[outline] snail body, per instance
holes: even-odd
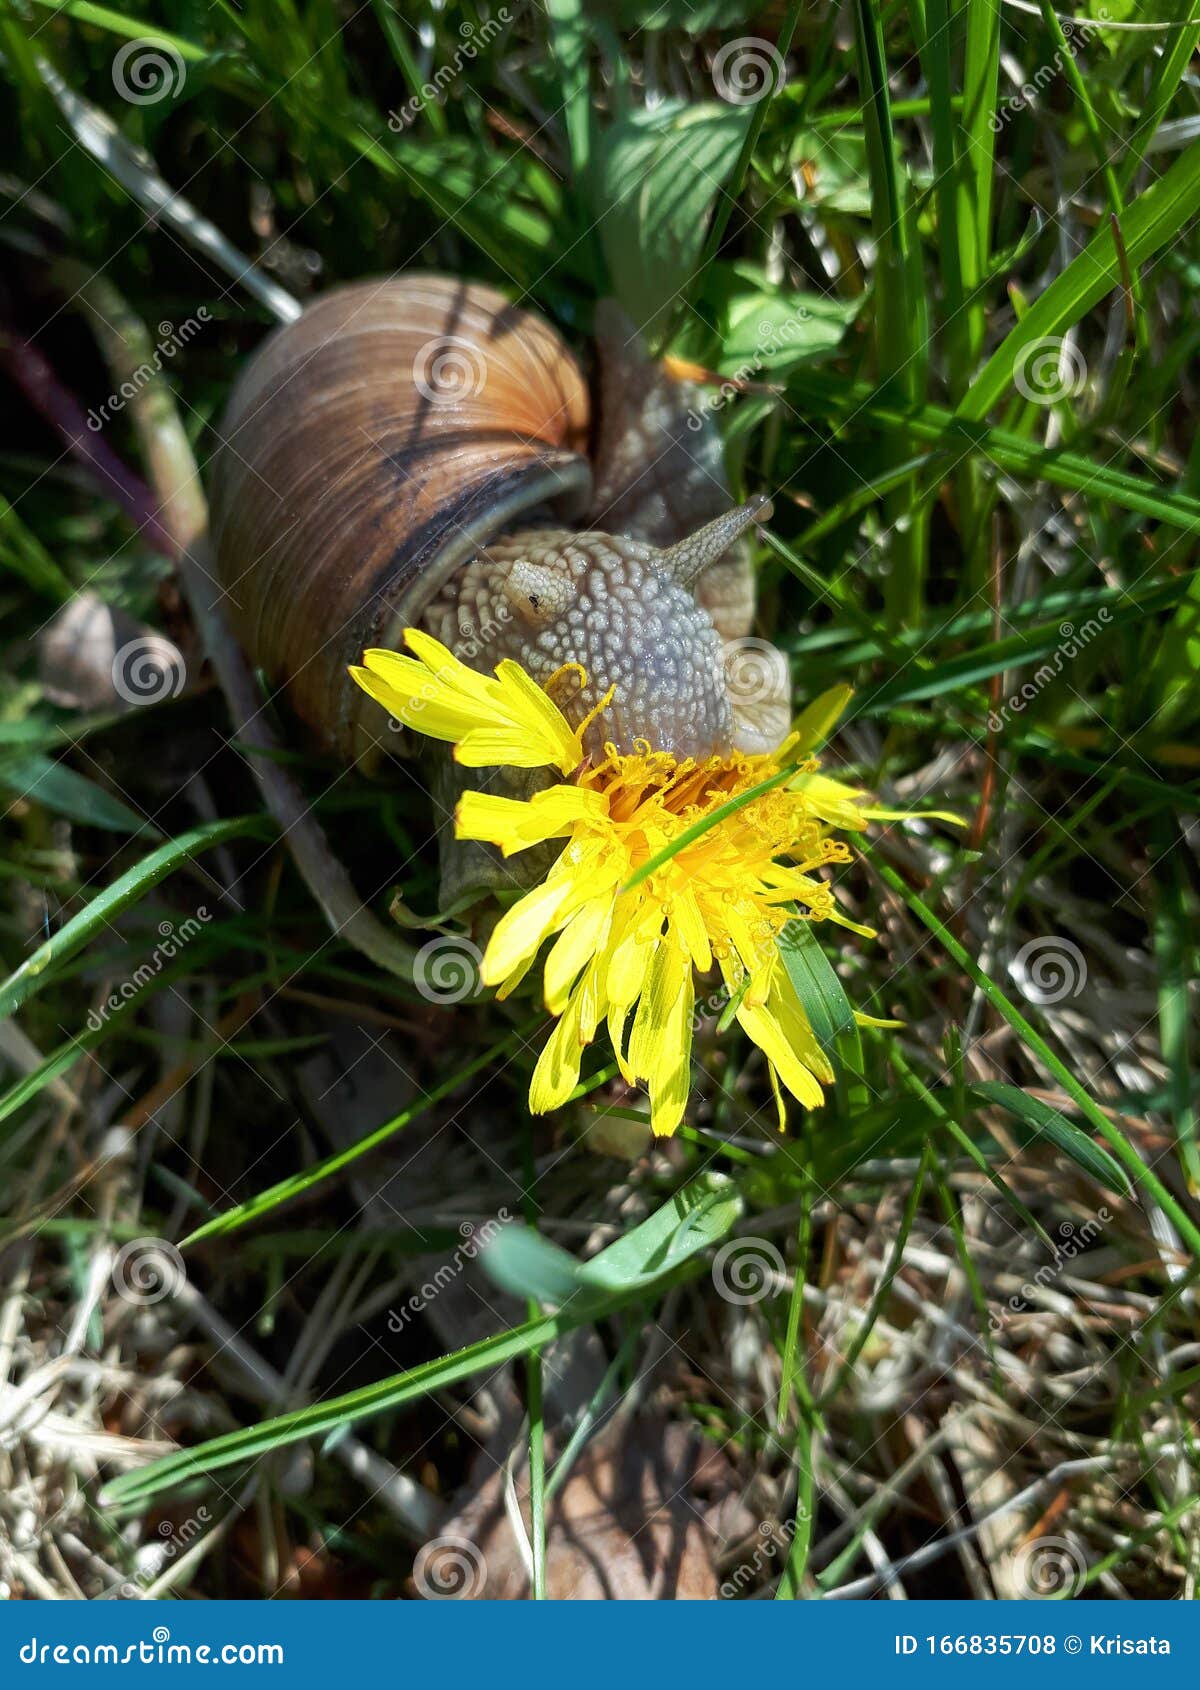
[[[581,720],[611,687],[617,692],[593,734],[625,751],[641,740],[682,757],[770,748],[787,728],[786,688],[762,689],[749,701],[730,696],[725,669],[726,642],[745,636],[753,613],[752,582],[741,536],[770,510],[764,499],[732,511],[714,432],[695,433],[684,390],[647,359],[630,325],[613,309],[597,311],[599,415],[593,420],[583,371],[553,326],[483,284],[412,273],[337,288],[274,333],[245,368],[230,398],[214,468],[212,526],[217,572],[242,647],[328,750],[368,765],[389,738],[383,712],[348,680],[347,670],[369,646],[399,647],[404,626],[423,623],[469,665],[488,671],[503,657],[516,658],[540,681],[563,688],[562,707]]]

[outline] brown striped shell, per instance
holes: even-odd
[[[374,708],[345,672],[367,646],[399,644],[399,630],[416,621],[445,580],[480,547],[539,506],[570,522],[588,508],[593,480],[586,456],[588,393],[577,363],[552,326],[484,284],[411,274],[341,287],[322,297],[268,339],[235,384],[221,430],[212,491],[212,526],[217,572],[235,630],[246,652],[326,747],[354,760],[368,754],[377,737],[363,716]]]

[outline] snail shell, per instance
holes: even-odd
[[[243,649],[327,748],[351,760],[367,760],[378,741],[378,710],[348,678],[347,669],[368,646],[396,646],[402,627],[415,622],[449,576],[486,543],[535,509],[572,524],[592,502],[592,472],[587,458],[588,396],[581,369],[555,330],[538,315],[512,305],[489,286],[437,276],[413,274],[334,289],[270,337],[233,387],[214,467],[212,526],[218,577]]]

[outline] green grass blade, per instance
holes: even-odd
[[[1112,226],[1103,224],[1089,244],[1045,290],[995,350],[959,406],[956,414],[966,420],[981,420],[1008,393],[1027,353],[1039,342],[1062,335],[1110,293],[1123,285],[1124,273]],[[1135,268],[1175,239],[1200,208],[1200,143],[1194,141],[1169,170],[1129,207],[1122,222],[1122,235],[1130,269]]]
[[[106,1487],[101,1501],[125,1509],[143,1508],[153,1497],[232,1466],[241,1466],[303,1439],[320,1438],[516,1360],[582,1325],[608,1317],[631,1302],[646,1300],[649,1287],[641,1286],[626,1292],[580,1296],[557,1312],[529,1319],[508,1330],[384,1380],[176,1452],[145,1467],[121,1474]],[[705,1272],[702,1264],[689,1263],[664,1276],[653,1289],[660,1296],[674,1285]]]
[[[1193,1253],[1200,1257],[1200,1228],[1122,1133],[1098,1106],[1066,1065],[916,893],[866,844],[863,849],[884,882],[894,891],[1012,1027],[1031,1054],[1045,1066],[1103,1138],[1133,1183],[1161,1208]]]
[[[508,1053],[531,1035],[541,1020],[539,1016],[511,1032],[408,1107],[350,1146],[325,1158],[313,1166],[280,1181],[243,1203],[224,1211],[198,1228],[181,1242],[184,1247],[233,1232],[262,1217],[281,1205],[308,1192],[401,1131],[428,1109],[448,1096],[461,1084]]]
[[[172,872],[198,854],[238,838],[272,836],[274,825],[261,816],[243,816],[232,820],[206,823],[169,841],[119,877],[17,968],[0,986],[0,1020],[13,1014],[23,1003],[45,987],[54,976],[54,970],[82,949],[101,929],[142,898]]]

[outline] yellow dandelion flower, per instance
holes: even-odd
[[[556,768],[568,779],[521,800],[468,790],[454,819],[458,838],[492,843],[506,856],[558,839],[564,844],[547,877],[504,912],[492,932],[480,967],[483,981],[507,997],[544,954],[541,987],[555,1025],[536,1065],[528,1099],[534,1113],[559,1108],[578,1085],[583,1054],[604,1023],[623,1076],[648,1090],[653,1133],[668,1136],[683,1118],[689,1093],[696,976],[718,969],[738,1023],[767,1059],[777,1100],[782,1086],[805,1107],[817,1107],[834,1075],[780,954],[778,936],[797,917],[832,921],[869,937],[872,931],[845,918],[820,870],[850,860],[849,846],[830,832],[894,814],[869,807],[864,793],[820,773],[811,752],[846,705],[849,689],[837,688],[808,707],[778,751],[683,760],[641,744],[629,755],[608,744],[600,761],[586,759],[581,735],[515,662],[500,663],[494,679],[467,668],[430,636],[408,629],[405,638],[415,658],[371,650],[353,676],[391,713],[414,729],[451,742],[462,763]]]

